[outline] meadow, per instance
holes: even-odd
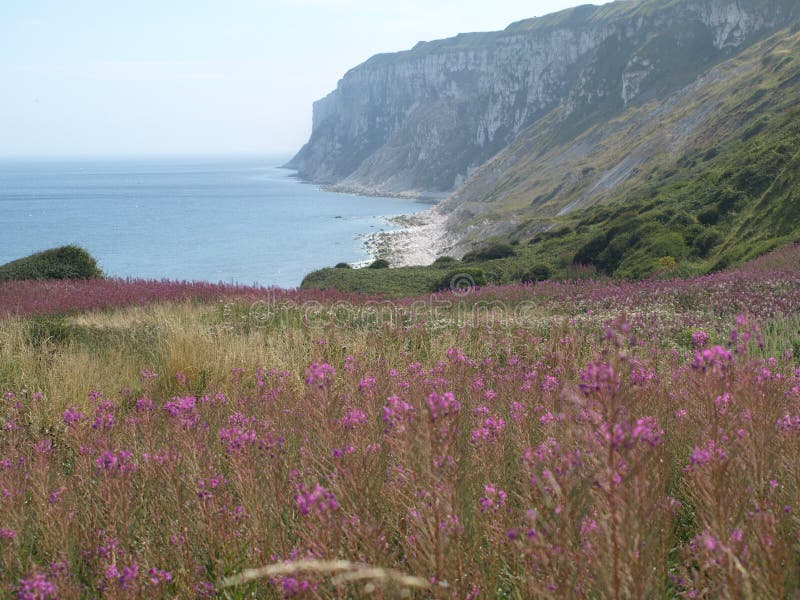
[[[638,282],[578,281],[465,289],[397,300],[314,290],[291,291],[130,280],[7,282],[0,285],[0,594],[25,599],[130,598],[784,598],[800,594],[800,270],[800,247],[792,246],[726,272],[684,280]]]

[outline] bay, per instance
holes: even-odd
[[[426,206],[409,200],[330,193],[295,179],[290,171],[278,167],[287,157],[171,157],[167,158],[62,159],[5,159],[0,162],[0,264],[46,249],[66,244],[77,244],[88,249],[108,276],[237,283],[297,287],[307,272],[341,262],[354,263],[370,259],[363,245],[363,235],[391,228],[386,217],[425,210]]]

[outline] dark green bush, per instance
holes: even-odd
[[[336,264],[334,268],[339,269],[351,269],[352,267],[349,263],[343,262],[341,262]]]
[[[534,265],[520,277],[521,282],[536,282],[548,280],[552,277],[552,270],[546,265]]]
[[[390,265],[388,261],[384,259],[377,259],[368,266],[368,268],[373,269],[384,269],[389,268]]]
[[[454,290],[465,289],[473,287],[486,285],[486,274],[482,269],[476,268],[465,268],[458,270],[453,270],[449,272],[435,284],[433,291],[441,291],[450,289]]]
[[[591,239],[578,250],[573,260],[573,264],[582,264],[587,265],[592,264],[596,264],[600,253],[604,251],[607,246],[608,242],[605,234],[601,234]]]
[[[432,266],[437,267],[448,267],[453,265],[459,262],[456,258],[449,256],[441,256],[436,259],[432,264]]]
[[[502,243],[494,243],[467,253],[462,259],[463,262],[473,262],[498,259],[514,256],[516,253],[514,249],[510,244]]]
[[[713,225],[717,223],[719,219],[720,215],[720,211],[718,206],[711,206],[698,214],[698,221],[704,225]]]
[[[706,257],[710,251],[722,241],[722,235],[718,232],[714,230],[709,230],[702,233],[695,238],[693,245],[696,249],[701,257]]]
[[[602,272],[611,274],[619,265],[627,252],[638,240],[638,238],[634,238],[632,234],[620,234],[612,240],[592,263]]]
[[[69,245],[37,253],[8,263],[0,267],[0,281],[36,279],[82,279],[102,277],[103,273],[98,267],[95,259],[85,250],[77,246]]]

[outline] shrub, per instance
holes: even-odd
[[[449,256],[441,256],[436,259],[432,264],[432,266],[437,267],[448,267],[453,265],[459,262],[456,258]]]
[[[339,269],[352,269],[352,267],[349,263],[343,262],[341,262],[336,264],[334,268]]]
[[[717,223],[720,217],[720,211],[719,207],[715,205],[708,208],[698,214],[698,221],[704,225],[713,225]]]
[[[465,268],[458,270],[453,270],[449,272],[435,284],[433,291],[456,290],[482,286],[486,285],[486,274],[482,269],[476,268]]]
[[[17,280],[52,279],[86,279],[102,277],[103,273],[97,265],[96,260],[85,250],[75,245],[69,245],[40,252],[8,263],[0,267],[0,281]]]
[[[577,251],[573,260],[573,264],[596,264],[598,256],[606,247],[608,243],[605,233],[594,237],[585,244]]]
[[[368,266],[368,268],[373,269],[384,269],[389,268],[390,265],[388,261],[384,259],[377,259]]]
[[[710,251],[721,242],[722,238],[721,234],[718,231],[710,230],[702,233],[695,238],[693,245],[697,250],[701,257],[706,257]]]
[[[516,254],[514,249],[511,245],[504,243],[494,243],[467,253],[462,257],[463,262],[473,262],[498,259],[510,257]]]
[[[520,278],[522,282],[536,282],[548,280],[552,277],[552,270],[546,265],[535,265],[524,273]]]
[[[685,240],[681,234],[673,231],[662,231],[649,237],[644,241],[644,245],[649,255],[656,258],[660,258],[666,256],[671,256],[677,259],[685,256],[686,250]]]

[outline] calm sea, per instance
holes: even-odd
[[[251,158],[55,160],[0,160],[0,264],[45,249],[66,244],[80,244],[95,256],[104,272],[110,276],[229,282],[296,287],[308,271],[338,263],[368,260],[360,235],[391,228],[385,217],[424,210],[425,206],[405,200],[328,193],[292,178],[290,172],[276,167],[285,160],[278,157],[270,159]]]

